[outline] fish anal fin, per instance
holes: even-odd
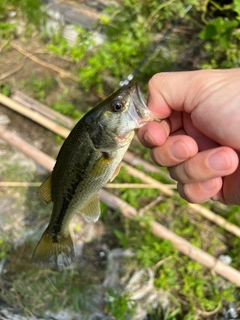
[[[73,243],[70,234],[66,235],[60,235],[48,234],[46,230],[40,240],[33,253],[32,258],[32,262],[39,264],[53,265],[59,267],[67,267],[73,262],[75,254],[74,253]]]
[[[116,168],[112,176],[109,181],[112,182],[118,174],[120,170],[122,162],[120,162]]]
[[[99,219],[100,213],[100,204],[98,199],[98,195],[96,194],[78,211],[85,219],[88,222],[95,222]]]
[[[50,203],[52,201],[52,197],[51,192],[52,183],[51,174],[42,184],[39,189],[38,193],[41,199],[46,203]]]

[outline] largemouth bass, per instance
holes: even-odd
[[[53,202],[53,208],[51,218],[48,226],[41,238],[33,254],[32,260],[37,263],[48,263],[64,267],[69,266],[74,259],[74,252],[73,243],[69,231],[69,224],[72,218],[76,213],[80,213],[89,222],[96,222],[100,215],[100,206],[97,193],[106,183],[113,180],[118,174],[123,156],[127,150],[134,135],[134,130],[141,127],[147,122],[155,119],[153,115],[147,107],[137,84],[126,88],[121,88],[88,112],[83,117],[72,130],[60,149],[55,166],[50,176],[41,186],[39,190],[40,197],[47,203]]]

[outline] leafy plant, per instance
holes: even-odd
[[[166,19],[176,19],[176,14],[182,13],[185,7],[184,4],[173,0],[165,3],[159,3],[159,1],[146,2],[142,1],[129,0],[122,4],[107,7],[100,19],[100,23],[98,28],[105,36],[104,40],[99,45],[95,40],[92,32],[88,32],[78,27],[75,28],[78,34],[77,42],[71,47],[60,35],[55,35],[50,43],[47,47],[53,52],[60,56],[68,56],[76,63],[80,62],[77,72],[81,86],[87,91],[95,89],[99,92],[103,92],[103,89],[106,84],[112,89],[117,87],[121,78],[132,72],[140,60],[145,56],[148,51],[150,46],[154,45],[156,31],[158,32],[162,29]],[[169,60],[176,56],[170,50],[166,59],[161,55],[161,65],[169,65]],[[145,75],[152,74],[154,66],[151,63],[145,71]],[[174,1],[174,6],[170,6]]]
[[[66,101],[62,100],[58,97],[56,102],[51,105],[51,109],[52,108],[57,111],[63,114],[70,116],[75,119],[79,119],[81,115],[81,113],[77,110],[76,110],[75,106],[74,106],[65,100]]]
[[[61,57],[65,56],[69,56],[72,61],[76,63],[83,59],[87,49],[94,45],[94,41],[92,37],[93,35],[91,31],[88,31],[83,28],[79,26],[74,26],[74,28],[77,34],[76,40],[74,45],[69,45],[69,44],[66,39],[64,39],[60,32],[53,35],[53,37],[51,41],[47,46],[48,49],[57,55]]]
[[[107,296],[107,302],[106,309],[105,309],[110,315],[114,317],[114,319],[121,320],[126,320],[124,319],[129,318],[131,319],[135,312],[136,305],[134,301],[130,299],[130,297],[126,294],[122,294],[118,292],[113,290],[109,290]]]
[[[0,91],[3,95],[8,96],[10,95],[11,90],[11,86],[7,84],[0,84]]]
[[[129,238],[122,232],[116,229],[114,230],[113,231],[114,235],[116,236],[119,241],[120,245],[124,248],[128,248],[129,246]]]
[[[3,17],[5,18],[8,11],[10,8],[12,11],[13,7],[19,14],[24,16],[27,18],[28,22],[38,27],[45,21],[46,16],[44,12],[42,11],[39,0],[24,0],[20,1],[16,0],[1,0],[0,7],[0,11],[2,15],[2,19]]]
[[[238,23],[236,20],[230,20],[226,18],[220,17],[218,17],[211,20],[210,21],[203,30],[200,34],[200,37],[207,40],[211,39],[215,40],[217,39],[220,45],[223,49],[227,48],[230,42],[233,30],[237,27]]]
[[[48,46],[50,50],[60,56],[68,56],[79,65],[76,71],[82,88],[87,91],[94,89],[102,93],[106,86],[115,89],[119,84],[120,80],[130,74],[138,64],[146,55],[155,42],[157,34],[166,30],[166,23],[176,22],[176,16],[183,14],[188,3],[194,6],[186,18],[193,33],[197,34],[200,30],[199,37],[206,41],[201,50],[206,50],[209,60],[201,62],[203,68],[222,66],[227,67],[239,65],[239,32],[237,28],[239,24],[239,8],[238,1],[234,0],[233,5],[226,5],[222,7],[213,1],[199,2],[193,0],[180,2],[175,0],[163,1],[142,1],[128,0],[121,4],[108,6],[102,14],[98,28],[105,36],[104,41],[97,45],[92,32],[76,27],[78,35],[76,43],[71,47],[60,35],[55,35],[52,41]],[[169,38],[164,44],[167,48],[167,55],[160,49],[142,71],[142,78],[147,79],[153,74],[161,70],[169,69],[176,59],[176,47],[182,50],[187,39],[184,34],[173,41]],[[194,37],[191,46],[197,41]],[[202,17],[202,24],[199,18]]]
[[[16,34],[16,29],[17,29],[15,24],[8,22],[1,22],[0,20],[0,39],[9,40],[14,38]]]
[[[0,240],[0,260],[3,259],[5,259],[7,256],[10,249],[10,243],[9,239],[7,239],[3,237],[1,237]]]
[[[209,7],[206,7],[204,11],[204,19],[205,25],[199,35],[201,39],[207,40],[204,46],[204,48],[208,54],[208,62],[202,64],[202,68],[213,68],[222,67],[227,68],[236,67],[240,65],[240,51],[239,47],[240,41],[240,35],[239,26],[240,16],[239,1],[235,0],[231,4],[227,4],[222,6],[217,4],[216,2],[211,1]]]

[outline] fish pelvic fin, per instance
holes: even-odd
[[[110,178],[109,182],[112,182],[118,174],[120,170],[122,163],[121,161],[116,168],[111,178]]]
[[[73,243],[70,234],[66,235],[58,235],[47,233],[47,229],[43,234],[33,253],[32,257],[32,261],[35,263],[42,265],[42,264],[47,265],[53,265],[60,268],[67,267],[73,262],[75,256],[74,251]]]

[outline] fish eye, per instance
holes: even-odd
[[[112,111],[117,112],[121,111],[122,110],[124,105],[123,104],[122,102],[118,100],[115,100],[111,103]]]

